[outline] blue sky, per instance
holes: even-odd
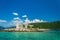
[[[52,21],[56,21],[60,20],[60,0],[0,0],[0,19],[3,20],[11,21],[14,17],[17,17],[12,14],[13,13],[15,12],[18,13],[20,18],[23,19],[22,16],[23,15],[27,15],[30,20],[32,20],[36,18],[36,19],[40,19],[45,20],[51,22]]]

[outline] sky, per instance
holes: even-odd
[[[27,15],[27,16],[30,20],[37,19],[44,20],[50,22],[55,21],[59,21],[60,19],[60,0],[0,0],[0,20],[1,20],[5,21],[4,20],[10,21],[14,19],[12,18],[18,17],[12,14],[14,13],[18,13],[15,15],[19,15],[17,16],[21,19],[25,19],[21,16],[26,15]]]

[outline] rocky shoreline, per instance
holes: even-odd
[[[42,29],[36,28],[33,28],[29,29],[19,29],[21,30],[13,29],[8,29],[0,30],[0,32],[40,32],[49,31],[51,29]]]

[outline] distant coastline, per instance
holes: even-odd
[[[31,23],[29,27],[28,25],[28,28],[18,29],[17,30],[15,26],[10,28],[5,28],[5,29],[2,27],[1,26],[0,29],[2,28],[2,31],[1,29],[0,32],[42,32],[52,30],[60,30],[60,21],[55,21],[57,22],[52,22],[40,23]],[[34,26],[31,26],[32,25]]]

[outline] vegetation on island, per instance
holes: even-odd
[[[28,28],[35,28],[46,29],[60,29],[60,21],[55,21],[57,22],[50,22],[38,23],[32,23],[28,25],[34,25],[32,26],[28,26]],[[16,26],[8,27],[6,27],[0,26],[0,30],[5,29],[16,28]]]
[[[31,23],[31,25],[35,25],[31,27],[34,28],[39,28],[50,29],[60,29],[60,21],[55,21],[57,22],[51,22],[39,23]],[[30,27],[29,25],[28,27]]]

